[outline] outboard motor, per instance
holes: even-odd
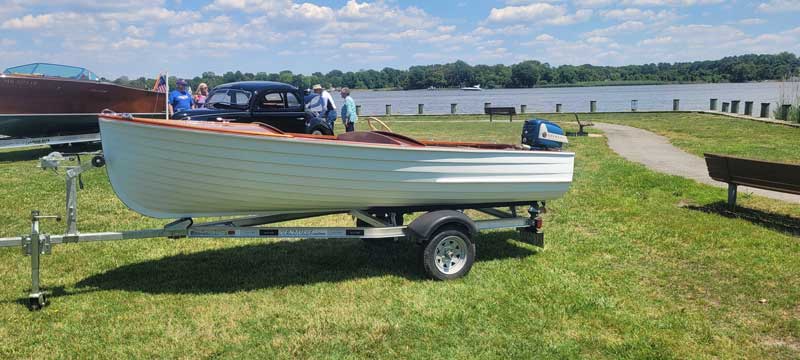
[[[527,145],[533,150],[560,150],[564,144],[569,143],[562,128],[555,123],[542,119],[534,119],[526,120],[524,124],[521,139],[523,145]]]

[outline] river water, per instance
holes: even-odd
[[[527,105],[527,112],[554,112],[557,104],[562,104],[562,112],[585,112],[589,110],[591,99],[597,101],[597,112],[631,111],[631,100],[638,100],[638,110],[643,111],[672,110],[673,99],[680,99],[680,110],[708,110],[711,97],[719,99],[718,111],[724,101],[741,100],[739,112],[744,112],[744,101],[754,101],[754,114],[758,114],[761,102],[773,103],[771,109],[775,109],[781,94],[781,84],[777,82],[757,83],[695,84],[671,85],[621,86],[559,88],[509,89],[484,90],[479,92],[454,90],[368,91],[353,91],[352,95],[358,105],[362,105],[362,114],[385,114],[385,104],[392,104],[392,114],[416,114],[418,104],[424,104],[424,114],[450,114],[450,104],[457,103],[457,114],[483,113],[484,102],[490,102],[494,106],[516,106],[518,113],[522,104]],[[337,94],[336,99],[337,104],[341,104],[341,99]]]

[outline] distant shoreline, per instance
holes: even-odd
[[[760,83],[767,83],[780,82],[780,80],[765,80],[761,81],[739,82],[711,82],[697,81],[693,82],[681,81],[611,81],[583,82],[568,84],[551,84],[535,86],[531,88],[515,87],[484,88],[483,90],[514,89],[528,89],[551,88],[569,88],[592,87],[636,86],[680,85],[724,84],[737,84]],[[389,88],[372,89],[366,88],[355,88],[352,90],[365,91],[374,91],[378,92],[389,91],[411,91],[428,90],[423,88],[417,89]],[[460,90],[456,87],[454,88],[438,88],[430,91],[445,90]]]

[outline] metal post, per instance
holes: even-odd
[[[361,105],[356,105],[356,113],[357,115],[361,115]]]
[[[735,100],[731,101],[731,113],[738,114],[739,112],[739,106],[741,101],[739,100]]]
[[[729,105],[731,105],[727,102],[723,102],[721,111],[727,113],[729,110]]]
[[[714,98],[710,99],[710,110],[712,111],[716,111],[718,107],[718,99]]]
[[[424,112],[424,104],[418,104],[418,115],[422,115]]]
[[[391,104],[386,104],[385,107],[386,111],[385,109],[385,114],[388,116],[392,115],[391,114]]]
[[[748,116],[752,116],[753,114],[753,106],[754,102],[752,101],[746,101],[745,103],[744,110],[744,114]]]
[[[66,202],[67,234],[77,234],[77,198],[78,176],[73,174],[72,170],[70,168],[66,173]]]
[[[769,118],[769,112],[771,103],[761,103],[760,113],[760,117],[763,118]]]
[[[29,295],[29,299],[37,299],[41,296],[40,281],[40,244],[39,221],[39,211],[32,211],[31,214],[32,225],[31,230],[30,245],[31,267],[31,278],[32,282],[31,291]]]
[[[590,103],[590,112],[592,113],[596,112],[597,108],[597,102],[595,100],[591,100]]]
[[[672,110],[675,111],[679,111],[680,109],[680,99],[673,99],[673,105]]]
[[[556,104],[556,113],[561,113],[562,111],[562,104]]]
[[[527,105],[523,104],[521,105],[520,106],[520,112],[521,114],[525,114],[527,109]]]
[[[736,203],[737,197],[737,190],[738,186],[735,184],[728,184],[728,205],[731,210],[735,210]]]
[[[634,99],[635,100],[631,100],[631,112],[637,112],[638,110],[638,100]]]
[[[451,103],[451,114],[456,114],[457,112],[457,103]]]

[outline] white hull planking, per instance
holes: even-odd
[[[118,197],[131,209],[144,215],[159,218],[249,215],[282,212],[365,209],[373,207],[390,207],[523,202],[558,198],[567,191],[572,181],[574,154],[565,152],[514,151],[435,147],[405,147],[335,141],[234,134],[192,130],[101,118],[100,127],[108,175]]]

